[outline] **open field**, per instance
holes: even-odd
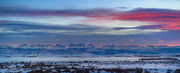
[[[37,72],[42,73],[42,72],[46,73],[48,72],[52,72],[56,73],[63,72],[86,73],[104,73],[108,72],[123,73],[155,73],[153,72],[162,73],[179,73],[180,71],[180,60],[179,56],[175,55],[167,56],[162,56],[160,55],[154,56],[147,55],[149,56],[141,55],[131,55],[127,56],[124,55],[120,56],[62,56],[50,57],[34,56],[18,57],[2,56],[0,57],[1,61],[0,66],[0,72],[21,72],[25,73],[30,72]]]

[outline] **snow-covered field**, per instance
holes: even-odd
[[[10,71],[17,72],[27,72],[39,70],[43,71],[44,70],[51,69],[51,71],[58,72],[56,67],[60,67],[63,66],[67,67],[71,71],[75,70],[71,67],[74,67],[81,70],[82,69],[90,69],[95,68],[95,72],[99,71],[100,72],[104,73],[108,72],[109,69],[111,69],[110,72],[115,71],[117,72],[118,71],[133,69],[135,73],[137,73],[135,69],[142,69],[142,73],[148,72],[155,73],[153,72],[164,73],[168,73],[166,72],[174,73],[174,72],[178,73],[180,69],[180,58],[176,56],[136,56],[132,55],[130,56],[59,56],[53,57],[47,56],[49,57],[37,56],[30,56],[26,57],[21,56],[17,57],[1,56],[0,57],[0,72],[12,72]],[[33,68],[30,66],[38,66],[34,68]],[[59,68],[60,69],[65,72],[63,69]],[[43,68],[46,67],[48,68]],[[41,67],[42,66],[44,67]],[[119,70],[116,70],[117,69]]]
[[[4,62],[19,61],[28,61],[39,62],[43,61],[58,62],[63,62],[78,61],[87,61],[85,60],[92,61],[136,61],[141,58],[137,57],[103,57],[105,56],[99,57],[100,56],[96,57],[78,57],[80,56],[76,57],[67,57],[61,56],[59,57],[0,57],[1,61],[0,62]]]

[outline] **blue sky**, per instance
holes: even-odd
[[[25,7],[41,9],[62,9],[71,8],[69,9],[74,8],[80,9],[83,8],[81,9],[92,8],[110,8],[123,7],[136,8],[140,7],[145,8],[161,8],[180,9],[179,2],[180,4],[180,1],[178,0],[50,0],[52,1],[48,0],[1,0],[0,4],[2,5],[0,6],[10,6]]]

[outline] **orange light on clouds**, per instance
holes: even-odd
[[[158,43],[160,43],[164,42],[164,40],[159,40]]]
[[[130,39],[132,40],[128,40],[132,42],[136,40]]]

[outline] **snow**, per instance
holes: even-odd
[[[53,63],[65,65],[69,68],[72,68],[73,63],[78,65],[74,67],[81,68],[85,67],[83,68],[93,67],[97,69],[110,69],[117,68],[126,69],[139,68],[143,68],[143,70],[147,70],[153,73],[155,72],[160,73],[165,73],[169,70],[173,70],[171,72],[175,71],[176,69],[180,69],[180,62],[179,57],[170,57],[172,58],[176,58],[179,60],[148,60],[140,61],[140,59],[145,58],[164,58],[164,56],[156,57],[147,57],[129,56],[97,56],[89,57],[77,56],[79,57],[72,56],[74,57],[68,56],[64,56],[46,57],[41,56],[33,57],[21,57],[23,56],[15,57],[9,57],[1,56],[0,59],[0,63],[4,63],[6,62],[10,63],[15,62],[33,62],[30,64],[35,64],[37,62],[43,62],[47,64],[49,64],[49,62],[53,62]],[[31,70],[19,69],[21,70],[16,70],[15,66],[23,66],[22,64],[18,64],[16,65],[12,64],[8,67],[11,68],[10,70],[6,69],[0,69],[0,72],[17,72],[21,71],[25,73],[30,71]],[[52,68],[56,68],[53,66],[49,67]],[[53,70],[54,72],[57,70]],[[105,71],[100,71],[103,72]]]

